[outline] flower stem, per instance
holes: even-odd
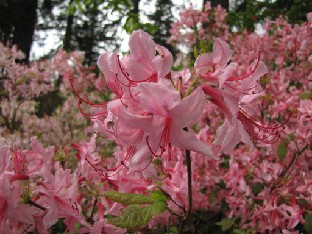
[[[192,176],[191,159],[191,152],[190,150],[186,150],[186,160],[187,172],[188,190],[188,209],[186,215],[183,219],[181,223],[179,228],[179,232],[177,233],[182,233],[183,229],[184,229],[185,225],[191,214],[192,208]],[[187,127],[185,127],[184,130],[187,131],[188,131]]]
[[[191,163],[190,150],[186,150],[186,162],[187,166],[188,180],[188,209],[186,219],[190,216],[192,208],[192,176]]]
[[[26,204],[32,205],[44,211],[45,209],[46,211],[46,208],[38,204],[30,199],[28,200],[27,200]]]

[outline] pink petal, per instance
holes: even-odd
[[[155,73],[154,69],[151,64],[147,60],[143,63],[140,61],[135,60],[130,56],[123,58],[123,64],[125,69],[130,75],[130,79],[138,82],[147,80],[153,73]]]
[[[212,69],[214,65],[213,60],[213,55],[211,54],[206,53],[197,57],[197,58],[194,65],[195,68],[197,73],[203,75]]]
[[[222,126],[219,127],[216,132],[216,139],[214,143],[221,146],[222,150],[222,152],[227,153],[234,149],[237,144],[241,141],[241,137],[239,133],[238,135],[238,121],[234,121],[231,125],[228,120],[225,120],[225,121]]]
[[[106,53],[101,55],[100,54],[99,60],[98,58],[97,64],[101,71],[103,72],[107,85],[111,91],[118,95],[118,96],[122,96],[121,84],[117,82],[116,81],[116,77],[112,70],[110,69],[109,62],[111,59],[116,60],[117,58],[117,56],[112,54]],[[117,70],[114,72],[118,74]]]
[[[138,31],[133,32],[129,40],[129,47],[132,55],[134,59],[143,61],[144,60],[150,61],[154,58],[156,51],[155,47],[156,45],[154,41],[152,39],[150,35],[145,32],[141,30],[136,30]]]
[[[175,101],[180,99],[180,95],[171,85],[171,89],[167,86],[161,85],[157,83],[142,83],[139,85],[140,95],[139,93],[140,101],[140,105],[145,109],[150,112],[155,114],[156,115],[167,116],[168,110],[169,110],[174,106],[175,102]]]
[[[244,79],[241,88],[243,90],[247,90],[251,88],[256,86],[258,84],[256,83],[264,74],[268,73],[268,70],[265,64],[261,61],[260,60],[257,67],[255,70],[248,78]],[[252,69],[256,64],[256,61],[251,64]]]
[[[227,64],[230,60],[232,56],[232,52],[228,44],[224,41],[219,38],[215,38],[215,42],[213,48],[213,62],[223,67],[227,65]]]
[[[194,92],[190,95],[189,96],[178,101],[175,105],[170,111],[170,115],[176,127],[177,126],[181,129],[192,125],[196,123],[199,119],[201,115],[204,108],[205,102],[205,95],[201,88],[197,88],[195,92]]]
[[[195,152],[215,158],[214,157],[210,146],[196,138],[196,135],[193,133],[178,129],[171,129],[171,141],[172,145],[176,146],[182,149],[186,149]]]
[[[156,48],[160,55],[155,57],[153,61],[152,60],[153,65],[157,71],[158,75],[158,77],[162,78],[168,73],[169,73],[173,64],[173,57],[169,50],[162,46],[158,45],[156,45]]]

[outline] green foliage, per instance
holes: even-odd
[[[270,79],[269,76],[265,76],[267,75],[263,76],[260,78],[260,84],[263,89],[265,89],[266,86],[270,83]]]
[[[310,212],[305,216],[305,220],[306,222],[304,226],[304,227],[307,233],[310,234],[312,233],[312,212]]]
[[[235,219],[225,218],[222,219],[222,220],[216,223],[216,225],[221,226],[221,228],[223,232],[229,230],[235,223]]]
[[[150,195],[152,196],[148,196],[137,194],[120,193],[115,191],[108,191],[104,193],[104,196],[109,199],[122,204],[124,205],[139,204],[151,204],[159,201],[163,201],[165,200],[159,193],[155,192]]]
[[[201,54],[207,53],[211,53],[213,49],[213,44],[214,44],[213,40],[200,40],[198,46],[194,45],[194,59],[195,59]],[[198,47],[200,48],[198,50],[197,46]]]
[[[308,92],[299,94],[299,98],[303,100],[312,99],[312,91]]]
[[[255,232],[256,231],[252,229],[242,230],[238,229],[234,229],[232,233],[235,234],[250,234]]]
[[[225,169],[229,169],[230,167],[230,158],[231,160],[230,156],[224,155],[223,160],[222,164],[221,162],[221,167]]]
[[[130,230],[134,230],[144,226],[148,223],[150,219],[162,213],[167,209],[167,204],[163,201],[159,201],[151,205],[143,207],[140,206],[135,204],[127,207],[123,209],[120,216],[111,218],[108,219],[110,223],[114,225],[122,228],[126,228]]]
[[[155,12],[152,13],[147,15],[148,18],[151,22],[154,27],[155,28],[147,28],[147,32],[152,35],[155,42],[156,43],[166,47],[175,57],[176,48],[170,44],[167,43],[167,39],[171,36],[170,32],[171,24],[173,23],[174,19],[173,12],[175,9],[175,7],[172,1],[173,0],[156,0],[155,7]]]
[[[124,30],[128,33],[130,34],[134,31],[140,29],[141,29],[150,33],[153,34],[157,31],[158,27],[150,23],[144,23],[140,22],[140,19],[138,14],[132,13],[130,12],[127,17],[125,24],[123,26]]]
[[[51,116],[57,108],[63,104],[65,100],[65,96],[64,98],[58,88],[54,90],[49,92],[45,94],[41,95],[37,98],[34,100],[37,102],[36,109],[36,115],[40,118],[44,117],[44,115],[46,115]]]
[[[259,3],[258,1],[250,0],[245,0],[243,1],[239,1],[241,2],[236,1],[236,5],[234,10],[229,12],[229,14],[227,18],[227,21],[232,28],[232,30],[234,26],[236,30],[241,31],[246,28],[249,31],[254,31],[255,27],[255,23],[258,21],[259,13]]]
[[[128,0],[111,0],[109,1],[108,2],[107,7],[103,8],[103,10],[110,10],[111,12],[115,12],[124,13],[124,11],[131,8],[131,2]]]
[[[278,156],[281,161],[284,161],[284,159],[286,156],[288,152],[288,149],[286,143],[287,143],[287,139],[284,139],[278,146],[276,151]]]
[[[252,191],[255,196],[256,196],[265,188],[264,184],[260,183],[261,182],[256,182],[256,183],[252,185]]]
[[[283,15],[287,17],[288,17],[288,21],[291,23],[295,23],[299,24],[305,21],[306,21],[306,15],[311,11],[312,7],[312,1],[308,0],[277,0],[273,1],[269,0],[266,0],[262,2],[264,3],[257,4],[260,6],[261,10],[259,14],[261,18],[265,18],[267,17],[273,19],[279,17],[279,15]]]
[[[64,233],[66,230],[66,226],[64,222],[64,219],[59,219],[50,229],[51,233]]]
[[[157,191],[153,191],[150,196],[148,196],[137,194],[120,193],[115,191],[108,191],[104,193],[105,197],[114,201],[128,206],[122,210],[121,215],[117,217],[108,217],[109,222],[114,225],[122,228],[126,228],[130,230],[135,230],[140,228],[144,226],[154,217],[164,212],[167,208],[166,200],[166,196],[161,192]]]
[[[233,30],[234,26],[236,30],[241,31],[245,28],[249,31],[255,31],[255,23],[262,23],[265,18],[274,19],[282,15],[288,17],[288,21],[291,23],[295,23],[299,24],[306,21],[306,15],[311,11],[312,7],[312,1],[306,0],[274,0],[276,1],[268,0],[236,0],[232,2],[233,8],[229,13],[227,21]]]

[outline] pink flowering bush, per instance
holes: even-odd
[[[12,133],[17,129],[18,129],[24,116],[34,112],[34,98],[53,89],[53,84],[50,79],[53,75],[51,72],[51,64],[49,61],[39,62],[34,62],[31,67],[15,62],[24,58],[24,55],[14,47],[9,49],[0,43],[0,68],[1,72],[0,74],[1,78],[0,82],[1,94],[0,98],[1,104],[0,117],[1,131],[7,131],[8,133]]]
[[[149,35],[141,30],[133,32],[129,41],[129,53],[122,57],[115,53],[106,52],[99,57],[98,66],[105,77],[105,81],[81,65],[81,56],[77,54],[68,55],[61,51],[53,61],[54,67],[62,77],[61,89],[68,98],[58,115],[64,124],[48,117],[45,123],[49,125],[47,134],[52,134],[50,139],[63,137],[59,126],[65,126],[66,133],[69,128],[65,113],[69,113],[68,122],[80,110],[81,115],[92,120],[94,133],[88,141],[81,141],[76,137],[79,131],[73,126],[72,138],[56,139],[53,147],[45,147],[33,136],[28,150],[9,145],[5,140],[0,143],[0,233],[23,233],[28,232],[51,233],[55,232],[84,233],[170,232],[175,233],[199,232],[252,233],[297,233],[304,230],[308,233],[311,229],[312,210],[311,97],[311,57],[312,21],[310,12],[307,23],[294,26],[281,19],[266,23],[267,33],[262,36],[245,32],[239,35],[222,35],[225,31],[218,31],[219,36],[214,38],[212,51],[203,46],[201,54],[195,58],[194,66],[178,71],[172,71],[173,57],[167,49],[155,43]],[[182,14],[181,26],[196,27],[194,37],[206,24],[207,13],[211,10],[208,4],[204,12],[188,10]],[[100,137],[105,143],[114,142],[112,156],[96,143]],[[78,104],[74,104],[73,96],[68,92],[69,87],[75,95]],[[110,100],[106,100],[106,86],[110,91]],[[62,143],[66,141],[67,147],[59,147]],[[92,92],[86,92],[91,87],[96,87]],[[222,8],[216,8],[224,15]],[[203,28],[202,35],[207,32]]]
[[[0,97],[1,103],[0,116],[1,136],[5,138],[8,143],[25,146],[29,145],[29,140],[31,136],[40,136],[41,141],[46,144],[60,147],[68,145],[75,141],[79,141],[86,136],[91,136],[93,132],[87,120],[73,107],[77,107],[77,100],[72,91],[71,80],[75,80],[75,85],[81,90],[88,90],[89,96],[95,100],[100,98],[99,92],[103,93],[106,87],[103,77],[97,76],[94,72],[94,68],[82,65],[84,59],[83,54],[79,52],[73,52],[69,54],[64,51],[60,50],[52,59],[32,62],[28,65],[20,64],[15,61],[22,59],[24,55],[14,47],[10,49],[1,44],[0,50],[1,56],[1,93]],[[44,114],[42,117],[37,114],[38,105],[45,105],[45,98],[52,92],[61,93],[62,101],[55,111],[50,114]],[[39,98],[43,99],[40,104],[38,101]]]

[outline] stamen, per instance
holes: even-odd
[[[258,51],[257,61],[255,67],[248,73],[244,75],[236,77],[228,78],[227,81],[234,81],[243,80],[245,79],[254,73],[259,64],[260,60],[260,57],[261,53],[262,52]]]
[[[167,150],[168,150],[169,157],[171,157],[171,148],[170,137],[171,119],[170,117],[166,117],[166,119],[165,126],[161,135],[160,141],[157,147],[156,152],[153,151],[148,140],[148,136],[146,137],[146,141],[149,149],[153,156],[157,157],[161,157],[163,153]],[[161,152],[159,153],[161,154],[157,154],[157,152],[160,147]]]
[[[91,106],[96,107],[102,107],[107,105],[107,102],[99,103],[94,103],[89,100],[85,94],[85,99],[80,96],[76,90],[73,84],[73,79],[69,79],[70,83],[71,86],[74,93],[78,98],[80,101],[85,103]]]
[[[89,114],[83,111],[81,107],[82,102],[81,98],[78,103],[78,106],[79,110],[84,117],[88,119],[95,119],[101,116],[105,116],[107,114],[107,110],[106,109],[103,111],[97,113]],[[106,104],[105,107],[107,104],[106,102]]]
[[[289,116],[287,120],[286,120],[284,124],[280,125],[277,123],[275,123],[271,125],[265,125],[262,123],[254,119],[244,111],[245,110],[240,109],[238,115],[238,120],[240,120],[243,124],[246,130],[253,139],[268,144],[272,144],[276,142],[280,137],[280,133],[284,130],[287,122],[289,121],[291,114]]]
[[[124,168],[129,169],[125,164],[125,162],[129,160],[134,154],[136,150],[137,149],[133,146],[132,146],[128,148],[127,153],[123,160],[121,160],[120,164],[112,168],[107,168],[101,169],[97,167],[89,161],[90,160],[86,158],[86,160],[92,168],[93,167],[98,173],[101,172],[104,176],[103,172],[114,172],[113,174],[109,175],[105,175],[107,177],[112,177],[118,173],[121,169],[122,167],[126,167]]]
[[[228,87],[237,92],[244,95],[252,95],[261,93],[264,89],[263,89],[260,84],[257,83],[256,85],[251,87],[247,89],[244,90],[246,91],[242,91],[237,88],[234,87],[230,85],[226,82],[224,84]],[[248,93],[248,90],[256,89],[258,85],[259,86],[262,88],[257,92],[253,91],[250,93]]]
[[[107,104],[107,102],[98,103],[94,103],[88,98],[86,94],[85,95],[84,94],[85,98],[82,98],[78,93],[74,86],[73,81],[73,79],[69,79],[70,83],[71,86],[74,93],[78,98],[78,100],[79,98],[78,107],[81,113],[85,118],[94,119],[98,117],[106,115],[107,112],[105,108],[105,110],[97,113],[92,114],[88,114],[82,110],[81,106],[82,102],[85,103],[90,106],[95,107],[105,107],[106,109]]]

